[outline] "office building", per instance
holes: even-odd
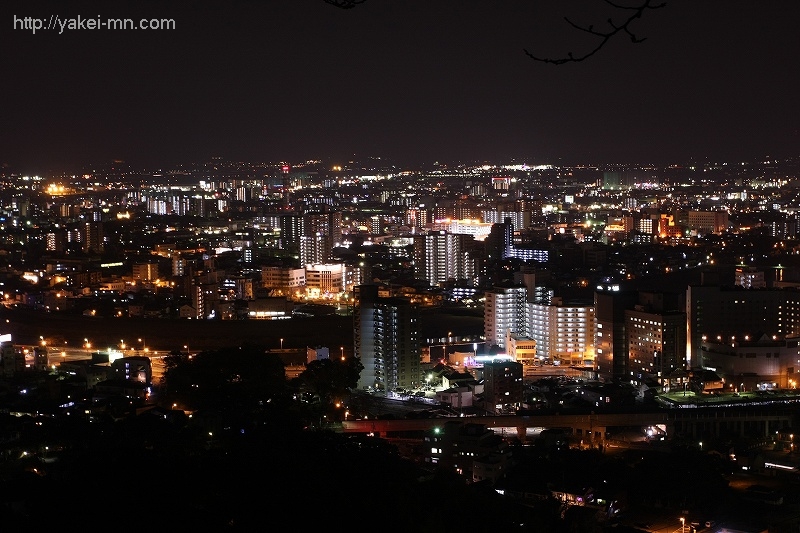
[[[769,337],[783,338],[800,336],[800,291],[794,288],[774,288],[748,289],[738,286],[723,286],[715,284],[704,284],[689,285],[686,294],[687,338],[687,356],[692,366],[699,366],[702,362],[701,346],[704,340],[713,342],[747,337],[760,338],[763,334]]]
[[[625,327],[628,338],[629,360],[629,380],[633,383],[641,383],[646,377],[655,377],[659,383],[664,383],[667,377],[676,369],[685,369],[686,315],[681,311],[658,311],[647,305],[637,304],[633,309],[625,311]]]
[[[728,212],[719,210],[720,211],[689,211],[688,216],[688,224],[690,231],[698,235],[715,234],[721,234],[727,230],[729,217]]]

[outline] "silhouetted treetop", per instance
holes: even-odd
[[[344,9],[348,9],[352,8],[356,5],[363,3],[366,0],[323,0],[327,3],[334,6]]]
[[[620,23],[615,22],[611,17],[606,20],[607,27],[603,29],[596,29],[594,25],[583,26],[575,23],[567,17],[563,18],[569,25],[578,30],[597,37],[599,41],[595,47],[587,52],[577,55],[570,51],[565,57],[542,57],[531,52],[527,49],[523,49],[524,53],[532,59],[537,61],[559,65],[566,63],[583,61],[599,52],[607,43],[617,35],[622,34],[627,35],[632,43],[639,44],[647,39],[636,35],[630,27],[634,21],[641,18],[644,12],[651,9],[658,9],[666,6],[666,2],[656,2],[656,0],[643,0],[637,5],[627,5],[619,4],[610,0],[603,0],[609,5],[616,9],[626,11],[630,13],[627,19]],[[349,9],[365,2],[367,0],[323,0],[329,4],[344,9]]]
[[[185,402],[184,407],[200,408],[205,407],[231,405],[255,405],[273,401],[288,395],[288,383],[285,377],[285,366],[277,355],[266,353],[263,347],[244,345],[239,347],[202,352],[193,356],[184,355],[167,357],[166,362],[166,369],[164,377],[167,395],[175,395],[175,399],[181,402]]]
[[[630,16],[621,24],[615,23],[612,18],[608,18],[606,22],[608,28],[601,30],[595,29],[594,25],[582,26],[575,23],[566,17],[564,19],[569,25],[578,30],[596,36],[599,40],[598,44],[591,50],[580,55],[574,55],[573,52],[568,52],[566,57],[555,58],[541,57],[525,49],[525,54],[537,61],[559,65],[570,62],[580,62],[594,55],[618,34],[625,34],[630,38],[631,42],[637,44],[643,42],[647,38],[639,37],[631,30],[631,25],[635,20],[640,19],[645,11],[649,9],[658,9],[666,6],[665,2],[657,3],[653,0],[644,0],[641,4],[630,6],[618,4],[609,0],[604,1],[614,8],[631,12]]]

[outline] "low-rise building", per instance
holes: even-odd
[[[424,438],[425,446],[425,462],[438,468],[451,468],[473,482],[476,474],[483,479],[495,480],[502,476],[511,459],[511,450],[505,440],[483,424],[466,423],[461,420],[449,420],[440,427],[435,428],[427,433]],[[478,464],[476,471],[476,460]]]
[[[782,388],[795,388],[800,377],[796,371],[800,367],[797,363],[800,359],[800,337],[790,337],[784,338],[762,335],[757,338],[747,336],[727,338],[703,339],[701,346],[702,368],[714,370],[726,383],[726,393],[735,390],[755,390],[762,382],[773,382]]]

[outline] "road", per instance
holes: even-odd
[[[53,366],[63,362],[88,361],[92,361],[92,353],[98,350],[82,348],[71,348],[66,346],[61,349],[48,348],[48,366]],[[153,384],[159,384],[163,376],[165,367],[164,360],[169,354],[168,352],[155,350],[151,351],[129,349],[122,352],[124,357],[137,356],[146,356],[151,360],[152,380]],[[32,354],[35,347],[31,345],[19,345],[20,349],[27,350],[27,353]],[[26,360],[26,364],[33,364],[33,358],[31,354]]]

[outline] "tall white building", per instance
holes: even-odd
[[[506,348],[506,340],[509,332],[521,337],[528,337],[527,318],[527,288],[518,286],[512,287],[495,287],[485,293],[484,318],[485,339],[487,348],[496,345],[502,348]]]
[[[537,360],[582,367],[595,367],[595,310],[593,302],[564,302],[563,298],[552,296],[552,292],[542,287],[537,287],[533,290],[538,296],[528,301],[528,288],[520,286],[508,287],[495,287],[485,293],[484,316],[484,330],[487,348],[494,344],[509,351],[507,340],[509,336],[531,342],[526,347],[532,350]]]
[[[561,297],[553,297],[550,303],[528,303],[528,336],[536,342],[537,358],[568,365],[593,367],[595,360],[595,314],[593,305],[581,303],[564,303]]]
[[[472,264],[468,259],[469,254],[466,248],[467,239],[472,240],[471,236],[450,233],[443,231],[433,231],[426,234],[414,236],[414,264],[415,276],[429,281],[431,285],[443,284],[451,279],[459,280],[472,278],[474,274]]]

